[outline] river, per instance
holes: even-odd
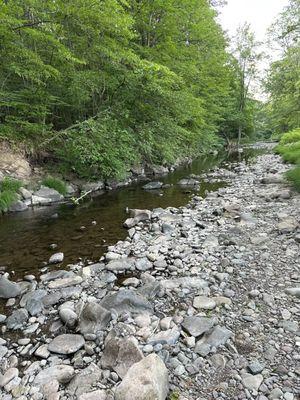
[[[130,208],[151,209],[159,207],[177,207],[185,205],[196,192],[185,190],[176,184],[181,178],[194,174],[201,174],[217,166],[243,160],[247,162],[264,150],[253,148],[246,148],[242,154],[236,155],[231,155],[224,153],[217,156],[210,156],[199,158],[189,165],[183,166],[163,177],[154,178],[172,186],[159,191],[146,191],[142,189],[143,182],[136,183],[127,187],[107,192],[95,197],[91,197],[78,206],[68,203],[47,207],[38,207],[21,213],[9,214],[0,217],[0,267],[11,273],[16,278],[20,278],[26,274],[34,274],[38,275],[53,252],[62,251],[65,256],[63,266],[80,261],[84,262],[97,261],[106,250],[109,245],[124,239],[127,235],[127,231],[123,227],[123,222],[127,218],[126,207]],[[225,185],[225,182],[206,182],[202,179],[198,195],[203,196],[208,192],[216,190]],[[54,251],[51,247],[52,243],[58,245]]]

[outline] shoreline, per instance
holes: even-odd
[[[288,400],[294,400],[300,392],[297,382],[299,375],[297,348],[300,334],[297,319],[300,313],[299,290],[299,204],[300,196],[289,188],[281,176],[288,168],[277,155],[267,154],[257,158],[252,165],[240,163],[234,168],[231,181],[228,186],[210,194],[203,200],[195,196],[189,204],[180,208],[154,209],[128,230],[128,238],[110,247],[99,263],[88,265],[74,265],[70,271],[54,271],[42,275],[39,283],[30,275],[20,284],[9,283],[21,299],[21,304],[14,308],[15,318],[9,317],[1,322],[3,337],[0,347],[4,377],[4,399],[93,399],[92,391],[100,399],[126,400],[124,393],[134,389],[126,377],[127,371],[136,368],[135,376],[145,376],[145,360],[149,360],[170,377],[170,393],[178,392],[180,400],[212,399],[275,398],[276,393]],[[9,331],[3,333],[3,326],[22,328],[24,338],[8,341]],[[162,399],[167,390],[167,379],[161,378],[156,387]],[[46,334],[44,328],[51,320],[50,331]],[[146,214],[136,210],[134,218]],[[120,279],[123,273],[127,276],[125,280]],[[49,376],[53,382],[49,388]],[[91,376],[86,383],[86,374]]]

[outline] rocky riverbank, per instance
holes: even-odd
[[[300,254],[299,195],[290,190],[282,176],[287,168],[278,156],[268,154],[258,157],[254,164],[240,164],[232,171],[223,172],[232,183],[203,199],[196,196],[186,207],[148,210],[133,210],[131,219],[127,221],[128,238],[110,247],[105,257],[95,264],[70,266],[70,270],[50,270],[37,281],[34,276],[26,276],[22,282],[15,283],[4,276],[0,279],[0,297],[8,299],[0,320],[3,335],[0,341],[1,372],[0,385],[3,400],[18,399],[140,400],[171,399],[189,400],[232,399],[275,399],[296,400],[300,392],[299,376],[300,344],[299,320],[300,310],[300,291],[299,276]],[[63,254],[58,254],[50,260],[54,263],[61,261]],[[207,178],[215,178],[213,171]]]

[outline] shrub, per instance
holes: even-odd
[[[293,130],[286,133],[281,137],[280,144],[284,145],[292,143],[300,142],[300,128],[297,128]]]
[[[57,178],[55,178],[50,176],[43,178],[42,185],[43,185],[49,188],[55,189],[58,192],[63,195],[66,195],[67,191],[67,187],[65,182]]]
[[[292,182],[297,191],[299,191],[300,193],[300,166],[296,166],[298,167],[292,169],[288,171],[286,175],[288,180]]]
[[[300,162],[300,141],[298,142],[297,142],[285,145],[281,145],[281,144],[276,148],[276,152],[280,154],[286,162],[295,163]]]
[[[16,179],[5,177],[1,183],[0,181],[0,191],[3,192],[7,191],[10,192],[17,192],[20,188],[22,186],[22,182]]]
[[[22,186],[22,182],[18,180],[6,177],[6,179],[5,177],[1,183],[0,181],[0,212],[3,212],[7,210],[10,206],[12,204],[17,200],[17,192],[20,188]]]

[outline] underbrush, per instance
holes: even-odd
[[[60,179],[49,176],[45,178],[44,178],[42,182],[42,185],[46,186],[46,187],[54,189],[58,192],[63,195],[66,195],[67,193],[67,187],[65,182]]]
[[[10,178],[4,178],[2,182],[0,182],[0,212],[3,212],[7,210],[17,199],[18,198],[17,193],[21,186],[22,186],[22,182],[18,180]]]
[[[282,135],[279,145],[276,148],[276,152],[281,155],[284,161],[294,164],[298,165],[296,167],[288,171],[286,175],[288,180],[291,181],[296,190],[300,191],[300,128],[298,128],[293,130]]]

